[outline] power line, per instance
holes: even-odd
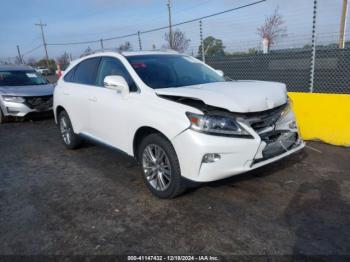
[[[96,43],[100,42],[100,38],[99,40],[85,41],[79,42],[75,42],[59,43],[47,43],[47,45],[51,45],[52,46],[57,45],[55,46],[60,45],[74,45],[87,44]],[[102,39],[105,41],[108,39]]]
[[[215,16],[230,12],[234,11],[247,7],[254,5],[259,4],[268,0],[262,0],[260,1],[259,1],[248,4],[234,8],[230,9],[220,12],[205,16],[181,22],[171,25],[174,26],[172,27],[181,25],[198,21]],[[166,29],[170,26],[164,26],[162,27],[156,28],[145,31],[142,31],[139,33],[143,34],[161,30]]]
[[[29,54],[33,52],[42,47],[42,45],[40,45],[36,47],[31,49],[30,50],[23,53],[22,56],[28,55]]]
[[[268,1],[266,0],[261,0],[259,1],[258,1],[247,4],[233,8],[218,12],[208,15],[189,20],[181,22],[174,24],[172,24],[172,27],[181,25],[198,21],[219,15],[231,12],[248,7],[262,3]],[[101,39],[96,40],[78,42],[56,43],[48,43],[45,45],[52,45],[50,46],[57,45],[55,46],[62,45],[73,45],[86,44],[97,43],[101,41]],[[107,41],[119,39],[134,36],[138,36],[138,32],[136,32],[136,33],[118,36],[107,38],[103,38],[103,41]],[[168,29],[169,29],[169,25],[165,26],[164,26],[147,30],[139,32],[140,34],[144,34],[161,30]]]
[[[119,36],[107,38],[102,39],[105,41],[115,40],[118,39],[125,38],[133,36],[137,36],[139,34],[137,33],[139,32],[120,36]]]

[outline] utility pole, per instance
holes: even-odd
[[[200,31],[200,38],[201,48],[202,58],[202,62],[206,63],[205,62],[205,51],[203,37],[202,22],[202,20],[199,21]]]
[[[101,37],[100,42],[102,52],[104,49],[103,39]]]
[[[47,24],[43,24],[41,20],[40,19],[40,23],[34,25],[36,26],[40,26],[41,30],[42,37],[44,49],[45,49],[46,59],[47,67],[50,72],[50,70],[49,60],[47,48],[47,44],[45,39],[43,27],[46,26],[47,26]]]
[[[348,11],[348,0],[343,0],[342,9],[341,19],[340,24],[339,44],[339,48],[344,49],[345,47],[345,39],[346,23]]]
[[[167,7],[168,7],[169,23],[169,45],[172,50],[173,47],[173,41],[172,26],[171,8],[172,7],[171,4],[171,0],[168,0]]]
[[[138,36],[139,48],[140,52],[142,49],[142,44],[140,35],[140,31],[137,32]]]
[[[23,60],[22,56],[20,52],[19,45],[17,45],[17,49],[19,58],[21,64],[23,64]]]

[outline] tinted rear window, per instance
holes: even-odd
[[[95,57],[97,58],[92,58],[85,60],[80,63],[67,74],[64,79],[67,81],[78,83],[80,84],[95,85],[96,79],[97,70],[99,65],[100,59],[100,57]]]
[[[65,73],[64,80],[67,82],[74,82],[74,75],[76,67],[74,67],[74,68],[70,70],[66,75]]]

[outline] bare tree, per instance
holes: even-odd
[[[117,49],[119,52],[130,51],[132,50],[132,46],[130,42],[128,41],[126,41],[126,42],[120,45]]]
[[[56,58],[58,59],[56,59],[58,64],[62,65],[60,66],[64,65],[68,65],[70,62],[70,58],[68,53],[66,52],[65,52],[60,56]]]
[[[176,30],[172,32],[172,44],[170,44],[170,37],[169,33],[165,33],[165,35],[164,37],[166,42],[166,48],[171,48],[179,52],[183,52],[187,50],[188,47],[191,40],[187,38],[186,37],[185,33],[177,29]]]
[[[271,16],[266,17],[264,24],[260,27],[257,30],[258,35],[263,39],[267,39],[268,51],[272,45],[275,44],[278,38],[287,31],[286,25],[285,27],[283,18],[279,13],[279,11],[277,7],[274,12]]]
[[[92,50],[89,45],[86,50],[85,48],[85,51],[79,56],[82,57],[83,57],[87,55],[91,54]]]
[[[18,56],[16,56],[15,59],[15,64],[17,65],[22,64],[22,61],[20,57]]]
[[[37,62],[37,60],[35,58],[31,57],[29,59],[28,57],[27,64],[28,64],[32,66],[34,66]]]

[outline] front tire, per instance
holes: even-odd
[[[63,111],[59,114],[58,118],[58,122],[63,142],[68,149],[75,149],[79,147],[81,143],[81,139],[78,135],[74,133],[69,116],[68,115],[65,111]]]
[[[138,153],[138,158],[141,164],[142,168],[144,181],[149,190],[155,195],[160,198],[173,198],[184,192],[185,188],[182,180],[179,162],[175,151],[171,143],[166,138],[159,134],[151,134],[142,140]]]

